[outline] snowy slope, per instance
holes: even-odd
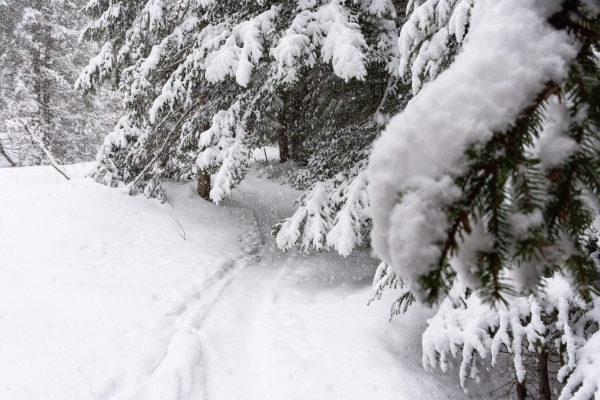
[[[277,251],[269,234],[270,225],[293,212],[291,203],[299,193],[264,178],[254,169],[235,194],[220,207],[197,198],[192,185],[168,184],[169,204],[128,196],[83,178],[86,166],[78,165],[67,170],[75,178],[68,182],[47,167],[0,169],[0,399],[6,399],[396,399],[448,399],[481,398],[463,393],[453,376],[432,375],[422,369],[420,335],[431,312],[415,307],[409,314],[388,323],[389,298],[367,306],[375,260],[362,253],[344,259],[329,253],[308,256]],[[186,232],[184,241],[171,215],[176,216]]]
[[[218,289],[217,279],[245,255],[237,239],[240,225],[230,213],[207,203],[200,203],[188,212],[139,197],[130,197],[84,179],[65,180],[46,167],[49,176],[40,168],[0,169],[0,274],[0,399],[65,399],[102,398],[121,387],[135,370],[136,386],[142,387],[143,377],[159,364],[167,349],[181,359],[169,360],[171,370],[162,376],[160,385],[169,385],[169,380],[177,380],[177,368],[187,375],[191,386],[180,391],[194,395],[199,383],[188,365],[181,365],[198,356],[199,338],[191,334],[204,310],[193,302],[213,296]],[[187,240],[181,239],[169,212],[178,215],[186,231]]]

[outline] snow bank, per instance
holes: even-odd
[[[178,185],[170,189],[172,206],[143,198],[127,196],[86,179],[77,179],[86,173],[90,165],[65,166],[72,180],[67,181],[50,167],[12,168],[0,169],[0,245],[2,278],[0,282],[0,365],[0,398],[10,400],[114,398],[117,392],[127,398],[166,399],[179,392],[183,398],[197,398],[202,394],[201,381],[194,378],[201,369],[201,340],[197,328],[213,299],[227,280],[221,279],[243,253],[238,236],[240,229],[236,216],[194,196],[194,191]],[[187,241],[178,236],[179,228],[170,213],[181,221]]]
[[[369,167],[369,194],[372,202],[374,226],[372,237],[375,251],[385,262],[390,264],[409,285],[418,298],[423,298],[417,283],[438,261],[440,253],[437,243],[444,240],[449,223],[442,208],[460,197],[462,193],[453,180],[464,171],[463,153],[471,145],[488,141],[495,132],[506,130],[522,109],[532,102],[548,81],[560,80],[566,76],[568,62],[576,55],[576,50],[566,33],[555,31],[545,20],[555,10],[556,2],[545,4],[547,9],[541,9],[534,0],[477,0],[473,6],[470,30],[461,52],[451,67],[423,89],[409,104],[404,112],[393,119],[380,139],[376,142]]]

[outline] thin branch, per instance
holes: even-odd
[[[385,105],[386,102],[390,92],[392,88],[396,83],[398,79],[393,76],[389,78],[387,86],[380,104],[374,114],[375,115],[376,115],[380,114]]]
[[[175,217],[173,214],[169,212],[172,218],[176,223],[181,230],[182,233],[179,233],[178,231],[178,235],[184,239],[182,240],[187,240],[185,231],[176,214]]]
[[[53,168],[61,174],[65,179],[70,180],[70,177],[60,170],[58,164],[51,153],[47,148],[40,137],[30,131],[27,125],[21,121],[19,121],[26,131],[38,144],[50,162]]]

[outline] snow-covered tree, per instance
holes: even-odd
[[[304,82],[307,104],[302,106],[303,118],[298,120],[297,129],[306,139],[303,144],[305,151],[309,154],[306,167],[297,171],[291,180],[296,187],[310,191],[298,201],[298,210],[293,216],[274,227],[277,243],[280,249],[287,250],[296,245],[303,251],[333,249],[345,257],[357,247],[369,245],[369,235],[371,227],[370,203],[367,191],[368,179],[364,172],[373,142],[386,122],[387,116],[396,113],[403,108],[410,98],[408,87],[401,82],[398,67],[400,60],[396,40],[404,18],[402,16],[406,2],[387,3],[388,19],[373,21],[371,26],[365,26],[364,33],[372,29],[371,35],[365,35],[368,43],[377,43],[368,54],[375,60],[381,60],[370,68],[364,82],[356,81],[352,84],[340,84],[322,73],[314,73]],[[311,224],[311,215],[318,213],[329,214],[329,220],[317,225]]]
[[[274,227],[274,233],[278,247],[283,250],[288,250],[294,246],[298,246],[301,250],[306,252],[310,249],[321,250],[332,248],[342,255],[347,256],[357,247],[368,243],[371,223],[370,205],[366,189],[368,183],[365,169],[365,159],[347,173],[338,173],[335,177],[323,182],[316,182],[310,191],[305,194],[299,201],[301,205],[293,216]]]
[[[83,97],[73,87],[80,69],[88,60],[91,48],[78,45],[78,37],[83,22],[78,12],[78,1],[44,0],[17,1],[7,0],[0,8],[1,31],[0,38],[2,45],[0,52],[0,129],[1,155],[13,165],[27,165],[47,162],[40,145],[49,149],[60,162],[73,162],[92,159],[103,132],[114,108],[109,95],[99,98]],[[39,143],[32,135],[41,139]]]
[[[600,162],[598,156],[600,112],[597,57],[595,51],[599,43],[598,17],[594,2],[569,0],[556,2],[475,0],[470,2],[426,1],[415,8],[409,27],[435,35],[450,26],[455,27],[440,35],[445,41],[432,38],[411,50],[404,65],[423,81],[430,80],[409,103],[405,111],[392,119],[373,149],[368,170],[369,192],[374,225],[372,239],[375,252],[406,283],[417,300],[434,303],[446,291],[448,277],[456,273],[462,283],[486,302],[507,302],[511,293],[536,292],[543,280],[562,271],[572,277],[576,290],[587,299],[594,290],[595,267],[584,251],[598,208]],[[409,37],[420,38],[428,35],[408,31]],[[439,74],[449,59],[454,59],[448,68]]]
[[[103,48],[81,75],[78,84],[83,91],[93,91],[105,82],[124,92],[127,112],[115,129],[106,139],[95,176],[98,181],[113,185],[126,184],[132,189],[149,185],[155,188],[160,178],[199,179],[199,191],[217,203],[227,196],[245,175],[251,147],[266,144],[278,144],[282,161],[288,158],[308,166],[310,173],[296,176],[297,185],[306,188],[342,173],[354,178],[350,169],[368,156],[368,149],[379,128],[375,115],[395,112],[399,107],[388,99],[397,94],[398,54],[396,43],[399,19],[393,2],[386,0],[365,0],[350,2],[335,0],[309,1],[300,0],[260,1],[143,1],[133,2],[91,0],[84,11],[94,19],[82,35],[84,39],[97,41]],[[212,177],[212,187],[206,191],[208,175]],[[319,167],[322,175],[312,177]]]
[[[425,83],[433,79],[450,65],[458,53],[467,34],[473,4],[475,0],[427,0],[422,2],[418,0],[412,0],[408,4],[407,11],[410,15],[407,19],[402,28],[399,39],[399,44],[401,57],[400,64],[400,75],[409,75],[414,95],[418,93]]]

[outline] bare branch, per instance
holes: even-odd
[[[70,180],[70,177],[60,170],[58,164],[51,153],[47,148],[43,142],[41,138],[31,131],[29,129],[27,125],[21,121],[19,121],[26,131],[38,144],[50,162],[53,168],[57,170],[60,174],[68,180]]]
[[[174,221],[175,221],[182,233],[178,232],[178,235],[183,238],[183,240],[187,240],[185,231],[182,226],[179,220],[177,215],[174,216],[173,214],[169,212],[169,213]]]

